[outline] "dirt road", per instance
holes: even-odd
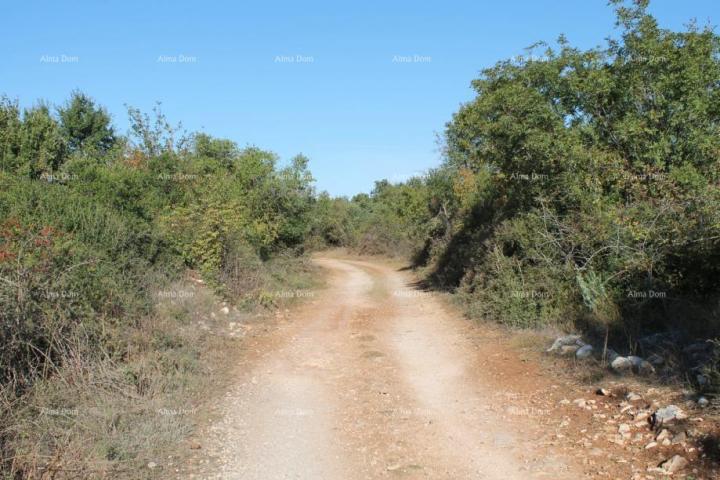
[[[504,354],[489,343],[480,350],[473,341],[472,325],[445,307],[442,300],[412,286],[412,276],[380,263],[325,257],[314,260],[328,272],[328,288],[314,293],[313,299],[301,307],[256,346],[235,385],[222,401],[222,420],[211,426],[210,448],[219,453],[204,477],[235,479],[372,479],[379,478],[488,479],[579,478],[579,470],[551,446],[538,441],[543,411],[534,411],[527,399],[545,387],[531,367],[515,366],[507,370],[485,368]],[[509,381],[515,384],[511,392],[501,386]],[[522,403],[514,400],[525,393],[529,396]]]

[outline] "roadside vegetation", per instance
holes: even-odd
[[[273,153],[253,147],[240,148],[232,142],[201,133],[189,134],[169,123],[158,106],[150,116],[130,107],[131,133],[126,137],[116,133],[107,112],[86,95],[75,91],[67,103],[57,108],[41,103],[22,111],[13,99],[0,100],[0,383],[0,437],[2,469],[12,476],[73,478],[112,473],[136,472],[135,464],[183,433],[189,424],[183,416],[157,414],[159,407],[171,403],[186,407],[206,382],[204,378],[224,344],[213,332],[227,329],[210,304],[226,300],[239,313],[286,303],[289,296],[277,293],[309,287],[313,271],[303,254],[316,197],[305,157],[298,155],[284,168]],[[203,282],[203,291],[173,288],[190,273]],[[178,305],[169,310],[161,305],[177,301]]]
[[[497,62],[471,83],[478,95],[456,112],[444,131],[444,163],[424,176],[397,184],[378,182],[372,194],[327,201],[332,217],[326,238],[369,253],[407,253],[422,272],[429,287],[456,292],[473,318],[488,318],[516,328],[554,328],[579,331],[602,345],[607,334],[611,346],[628,353],[647,355],[656,347],[678,347],[719,336],[720,220],[720,37],[710,28],[690,23],[684,32],[664,30],[647,11],[647,2],[616,2],[618,34],[604,46],[586,50],[575,48],[562,35],[553,45],[537,43],[524,56]],[[710,342],[685,352],[697,358],[677,357],[676,362],[695,368],[691,380],[700,390],[717,393],[717,354],[713,362]]]
[[[365,253],[408,257],[428,288],[454,292],[472,318],[490,319],[515,328],[547,328],[577,332],[628,353],[649,354],[659,345],[672,352],[666,357],[693,374],[687,376],[697,389],[711,396],[720,394],[720,309],[720,38],[711,28],[690,24],[680,33],[663,29],[647,11],[647,1],[611,2],[617,10],[618,35],[601,47],[582,51],[564,38],[532,46],[524,56],[498,62],[471,82],[477,96],[458,110],[445,128],[442,165],[403,183],[377,182],[372,192],[348,199],[315,192],[307,158],[299,154],[283,167],[274,153],[201,133],[189,133],[166,119],[159,106],[149,115],[129,106],[130,133],[117,133],[107,112],[90,97],[77,91],[59,108],[42,102],[23,110],[15,99],[0,98],[0,467],[9,477],[68,478],[98,475],[138,477],[138,469],[166,442],[178,441],[191,425],[182,415],[157,415],[158,409],[183,410],[207,385],[233,335],[216,304],[239,316],[261,308],[275,309],[289,296],[277,293],[310,287],[313,274],[306,251],[337,246]]]

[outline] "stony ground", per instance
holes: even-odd
[[[643,479],[676,478],[719,478],[715,460],[715,422],[680,392],[623,377],[597,378],[593,383],[578,381],[572,363],[544,356],[533,340],[466,320],[440,296],[416,289],[412,275],[386,262],[322,256],[315,261],[328,272],[328,288],[314,292],[292,292],[309,298],[300,308],[278,314],[272,328],[233,324],[232,333],[245,335],[239,361],[233,360],[234,380],[222,398],[210,403],[213,421],[204,422],[179,454],[152,465],[165,478],[290,479],[363,479],[386,478],[469,479],[553,479],[600,478]],[[651,426],[652,413],[673,404],[678,418]]]

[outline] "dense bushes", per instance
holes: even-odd
[[[4,383],[27,384],[47,360],[53,361],[60,355],[77,329],[100,344],[109,324],[133,322],[150,308],[146,287],[159,276],[171,275],[183,265],[200,270],[213,284],[241,296],[250,268],[262,269],[262,262],[283,250],[302,246],[311,228],[309,218],[315,199],[306,158],[298,155],[287,168],[278,168],[275,155],[253,147],[239,149],[234,143],[202,134],[191,136],[169,123],[157,107],[154,120],[131,108],[132,138],[116,137],[105,111],[78,91],[55,117],[45,104],[25,111],[21,117],[17,104],[5,99],[0,109],[2,121],[2,190],[0,194],[0,215],[4,220],[0,247],[3,303],[2,318],[4,351],[0,371]]]
[[[620,38],[609,41],[606,47],[580,51],[561,36],[555,49],[541,43],[531,48],[530,55],[500,62],[472,82],[478,96],[460,108],[446,128],[445,164],[421,179],[387,188],[405,195],[417,195],[425,209],[413,210],[396,197],[386,198],[375,192],[358,218],[378,212],[386,222],[369,222],[371,227],[354,241],[375,234],[382,244],[413,239],[413,258],[425,268],[429,284],[459,292],[472,312],[515,326],[574,325],[604,333],[606,326],[627,346],[649,330],[678,330],[689,335],[716,336],[720,329],[717,307],[720,242],[720,38],[710,29],[690,25],[685,32],[673,32],[660,28],[641,0],[628,7],[616,0]]]
[[[298,156],[286,167],[279,167],[276,155],[253,147],[239,148],[235,143],[204,134],[190,135],[168,121],[157,106],[152,117],[130,107],[131,134],[128,138],[116,135],[107,113],[84,94],[77,92],[56,113],[45,103],[21,112],[17,103],[4,97],[0,103],[0,345],[0,399],[4,428],[0,430],[2,463],[16,454],[24,427],[13,426],[18,412],[33,413],[22,405],[45,402],[39,389],[53,389],[77,374],[86,379],[113,373],[103,388],[123,390],[153,372],[133,369],[133,361],[162,370],[157,376],[174,376],[176,354],[200,348],[175,343],[181,325],[171,326],[164,319],[155,330],[164,338],[153,353],[136,335],[157,321],[153,291],[176,279],[185,268],[198,270],[208,284],[239,307],[270,306],[278,301],[267,289],[301,288],[308,274],[297,258],[309,238],[316,199],[305,156]],[[121,379],[126,368],[133,378]],[[142,344],[147,351],[138,357],[137,352]],[[59,389],[67,393],[83,386]],[[41,438],[48,433],[32,429]]]
[[[3,187],[0,193],[0,216],[5,219],[2,226],[0,274],[4,280],[0,290],[4,304],[0,316],[3,327],[3,360],[0,366],[3,384],[22,388],[31,382],[38,370],[46,367],[46,361],[57,362],[74,340],[75,335],[89,336],[99,343],[103,343],[106,327],[118,322],[132,322],[148,311],[148,271],[162,244],[147,225],[128,221],[123,214],[61,185],[43,185],[39,182],[2,174]]]
[[[701,328],[706,334],[714,333],[718,320],[711,308],[717,287],[718,222],[718,109],[720,67],[718,37],[709,30],[690,29],[682,34],[661,30],[641,5],[618,9],[623,37],[606,48],[579,52],[560,39],[560,51],[546,50],[543,58],[501,62],[473,83],[479,97],[463,107],[448,126],[449,164],[474,172],[490,171],[494,179],[487,189],[499,214],[487,226],[492,232],[472,266],[466,270],[463,291],[499,290],[503,294],[529,297],[528,307],[508,314],[503,301],[486,302],[482,294],[477,297],[500,320],[529,325],[548,321],[544,313],[548,301],[564,306],[552,315],[561,322],[581,299],[587,313],[603,324],[609,322],[634,335],[649,328]]]
[[[364,254],[380,254],[401,255],[416,248],[426,234],[427,228],[423,221],[430,219],[430,215],[426,208],[427,198],[426,188],[420,180],[416,179],[405,184],[393,185],[384,180],[377,182],[371,194],[358,194],[351,199],[343,198],[331,198],[325,194],[320,195],[314,207],[310,236],[315,245],[346,246]]]

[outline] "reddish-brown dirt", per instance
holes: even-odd
[[[167,472],[170,478],[285,479],[491,479],[664,478],[652,468],[680,447],[645,450],[654,435],[648,428],[623,418],[629,411],[620,397],[594,397],[594,389],[552,376],[534,349],[523,349],[505,332],[465,320],[438,295],[415,288],[412,275],[382,261],[326,256],[314,259],[328,273],[327,288],[314,292],[312,299],[288,314],[276,327],[247,341],[242,362],[236,366],[235,383],[215,405],[217,419],[197,432],[191,460]],[[630,423],[634,437],[616,442],[619,424]],[[686,448],[682,453],[691,459],[700,453]],[[591,401],[581,407],[572,402],[581,397]]]

